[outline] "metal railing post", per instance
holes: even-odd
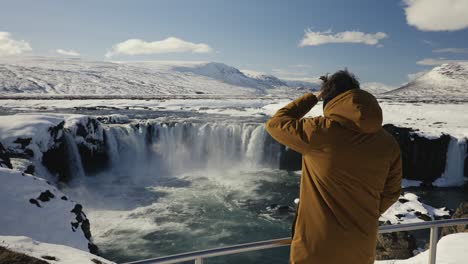
[[[202,257],[197,257],[195,260],[195,264],[203,264],[203,262],[204,262]]]
[[[439,228],[436,226],[432,226],[430,230],[430,234],[429,253],[429,264],[435,264],[436,262],[437,245],[438,239],[438,234]]]

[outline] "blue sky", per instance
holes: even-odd
[[[29,47],[15,55],[30,55],[63,56],[57,53],[58,49],[84,58],[100,60],[110,59],[121,60],[197,60],[222,62],[238,68],[273,74],[281,77],[306,79],[347,67],[358,75],[362,82],[378,82],[397,87],[408,80],[408,75],[432,68],[443,60],[468,60],[468,23],[464,18],[468,12],[468,6],[465,0],[438,1],[434,0],[378,1],[373,0],[351,1],[320,1],[302,0],[292,1],[270,0],[201,0],[197,1],[181,0],[125,1],[111,0],[89,1],[16,0],[2,2],[0,10],[0,32],[8,32],[7,41],[26,42]],[[304,38],[306,30],[312,32],[308,44],[304,46],[299,45]],[[173,42],[151,43],[165,40],[170,37],[176,38]],[[456,3],[438,6],[433,1]],[[431,12],[448,15],[431,18]],[[140,39],[138,43],[124,43],[130,39]],[[342,32],[355,32],[344,38]],[[104,57],[107,52],[112,57]],[[0,57],[2,51],[0,38]]]

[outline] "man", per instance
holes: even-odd
[[[302,154],[302,171],[299,202],[295,222],[293,226],[293,237],[291,246],[290,263],[311,264],[361,264],[374,263],[375,250],[378,231],[378,217],[398,199],[401,191],[401,162],[399,146],[392,136],[382,128],[382,111],[375,97],[369,93],[360,89],[359,83],[353,75],[345,70],[336,73],[329,77],[324,77],[321,91],[316,94],[309,93],[295,100],[279,110],[266,124],[267,131],[277,141]],[[324,115],[312,118],[302,118],[323,98]]]

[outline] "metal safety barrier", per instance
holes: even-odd
[[[291,242],[291,238],[284,238],[280,239],[277,239],[236,245],[205,250],[196,251],[168,256],[137,261],[126,263],[129,264],[162,264],[179,263],[189,261],[194,261],[195,264],[203,264],[204,259],[208,258],[255,251],[280,247],[289,246]],[[450,219],[416,223],[379,226],[379,233],[389,233],[402,231],[406,231],[426,229],[430,229],[429,257],[428,264],[435,264],[436,258],[437,244],[440,227],[460,225],[468,224],[468,218],[463,218],[461,219]]]

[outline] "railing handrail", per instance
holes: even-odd
[[[207,258],[240,253],[280,247],[289,246],[291,242],[291,238],[280,238],[282,239],[277,239],[248,243],[197,251],[190,252],[155,258],[129,262],[126,264],[163,264],[178,263],[186,261],[195,261],[195,263],[203,263],[203,259]],[[435,255],[436,245],[438,238],[438,228],[448,226],[452,226],[464,224],[468,224],[468,218],[461,218],[457,219],[450,219],[404,224],[389,225],[379,226],[379,233],[387,233],[403,231],[407,231],[425,229],[431,229],[430,248],[430,263],[435,263]]]

